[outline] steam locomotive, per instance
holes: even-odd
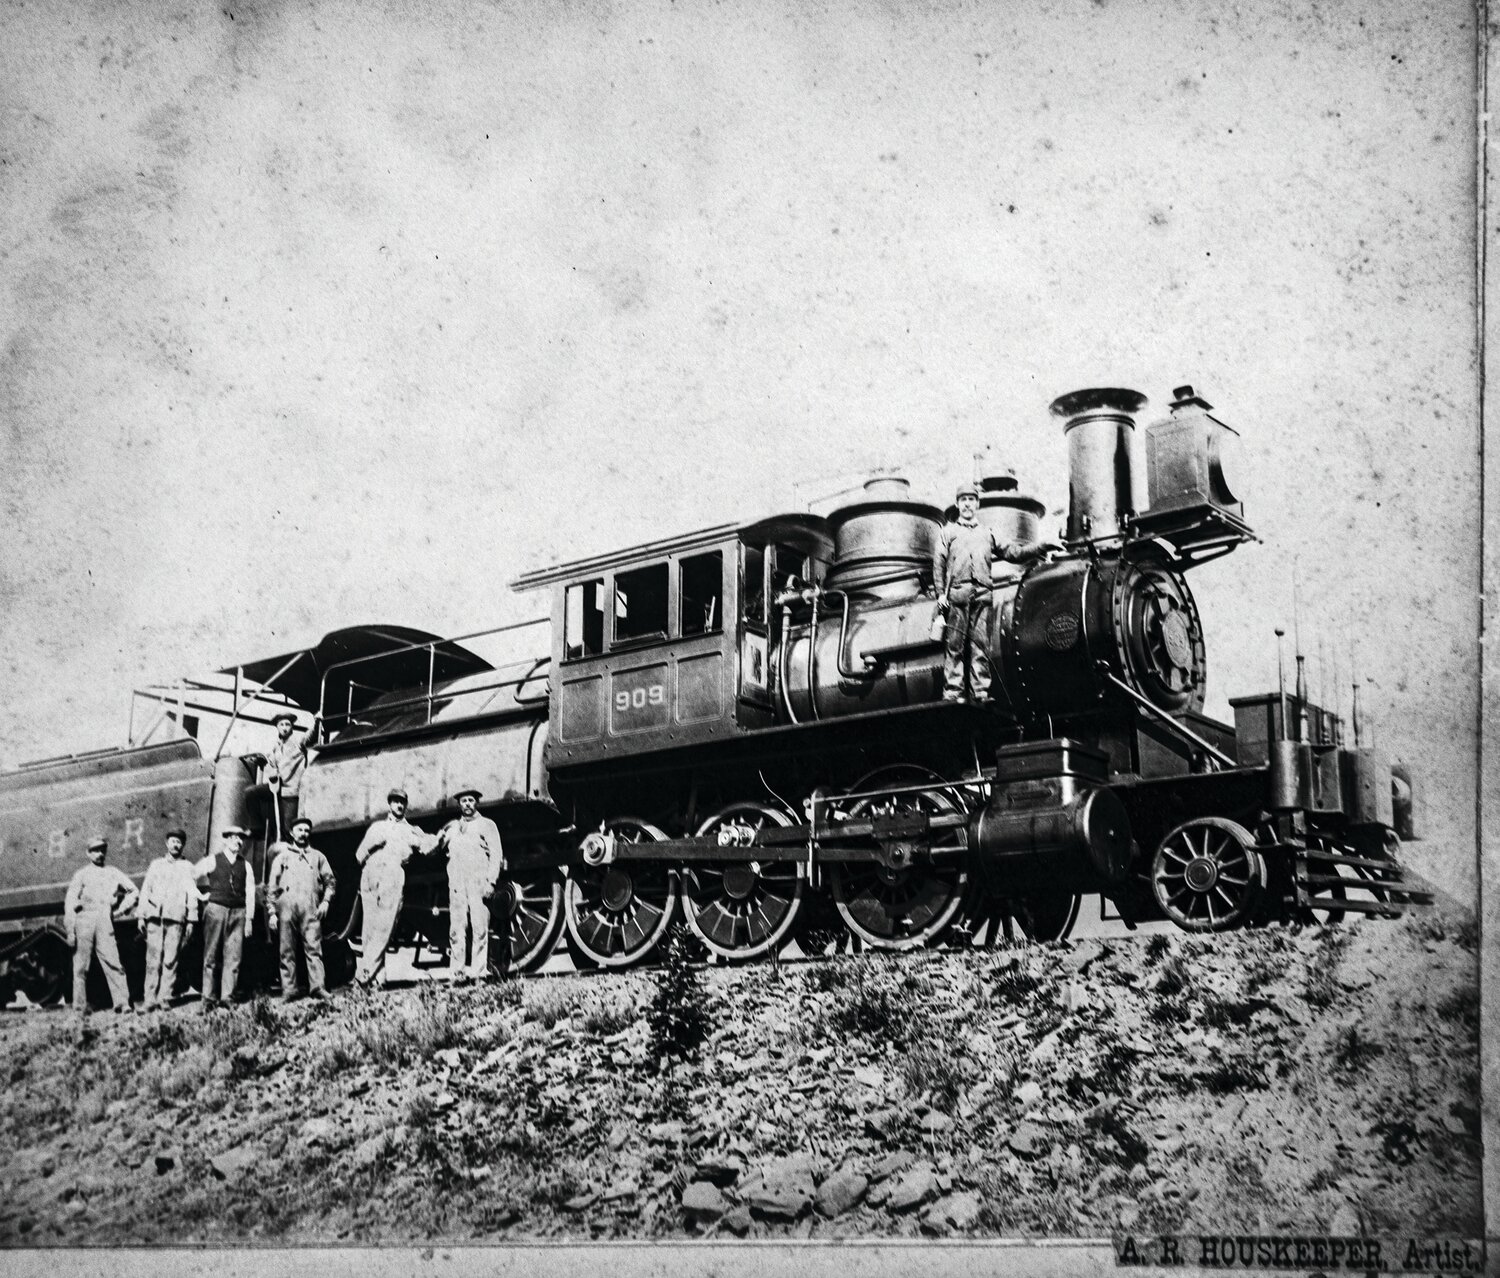
[[[564,941],[578,967],[622,968],[649,960],[678,918],[709,957],[740,962],[796,944],[807,954],[853,944],[883,950],[1068,935],[1086,893],[1110,901],[1128,925],[1164,918],[1189,931],[1219,931],[1276,920],[1395,914],[1431,899],[1403,873],[1396,851],[1415,836],[1411,774],[1361,739],[1357,694],[1353,725],[1309,699],[1299,657],[1295,684],[1232,699],[1233,725],[1205,717],[1206,646],[1187,571],[1253,539],[1226,462],[1236,434],[1186,385],[1163,418],[1144,426],[1144,502],[1133,447],[1145,396],[1123,389],[1082,389],[1052,403],[1068,444],[1070,499],[1063,548],[1022,569],[997,562],[990,634],[993,696],[981,705],[942,701],[942,643],[933,637],[932,554],[945,516],[898,478],[877,478],[827,517],[802,512],[719,526],[525,574],[514,589],[550,594],[550,618],[451,638],[385,625],[334,631],[313,647],[235,667],[231,722],[320,712],[324,737],[305,773],[301,803],[339,877],[329,947],[358,944],[356,843],[395,782],[411,792],[413,820],[443,818],[458,787],[478,786],[507,843],[513,964],[534,970]],[[138,876],[174,824],[207,850],[227,823],[252,827],[251,862],[263,884],[276,815],[255,754],[208,756],[196,740],[187,684],[163,712],[179,739],[38,763],[0,777],[0,981],[43,1001],[60,995],[66,969],[59,915],[63,886],[89,836],[108,835],[115,863]],[[1038,542],[1043,507],[1004,475],[980,480],[980,515],[1007,544]],[[447,935],[443,867],[413,863],[399,939],[442,947]],[[476,653],[477,641],[550,620],[550,652],[498,667]]]

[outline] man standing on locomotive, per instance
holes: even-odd
[[[64,920],[68,943],[74,951],[73,974],[73,1005],[81,1023],[88,1013],[86,982],[93,958],[97,956],[107,981],[115,1013],[128,1013],[131,1009],[127,980],[120,959],[114,929],[115,914],[129,912],[139,895],[132,881],[117,868],[105,866],[107,840],[95,837],[87,846],[88,863],[73,875],[66,892],[64,907]]]
[[[277,839],[290,838],[292,826],[298,815],[301,778],[308,760],[308,749],[316,743],[321,717],[315,714],[308,730],[294,736],[295,714],[283,710],[272,717],[278,733],[278,740],[268,753],[265,768],[266,783],[271,786],[277,805],[278,820]]]
[[[254,877],[242,850],[250,831],[241,826],[229,826],[221,831],[221,848],[194,866],[198,888],[208,897],[202,911],[204,926],[202,981],[202,1011],[208,1012],[231,1001],[235,994],[244,941],[252,929],[256,896]]]
[[[383,988],[387,984],[384,969],[385,955],[395,928],[404,895],[406,865],[414,854],[430,852],[437,839],[404,819],[409,797],[404,789],[394,786],[387,794],[389,814],[371,824],[356,851],[356,860],[362,868],[361,897],[363,916],[361,957],[356,972],[356,983],[365,988],[376,982]]]
[[[455,793],[461,816],[449,821],[438,834],[438,847],[446,847],[450,922],[449,968],[454,984],[484,978],[487,971],[492,901],[500,893],[503,931],[499,933],[497,975],[508,976],[509,932],[509,892],[497,885],[506,865],[499,831],[493,820],[477,813],[481,791],[471,786]],[[468,965],[464,963],[466,943],[469,955]]]
[[[166,854],[153,860],[143,880],[138,911],[139,927],[146,940],[146,961],[143,1010],[151,1011],[171,1004],[175,993],[178,960],[197,923],[199,915],[199,898],[193,865],[184,859],[186,831],[175,827],[166,834]]]
[[[997,557],[1016,564],[1029,563],[1055,547],[1046,542],[1029,547],[1002,545],[990,527],[978,521],[979,496],[976,484],[965,483],[955,493],[959,519],[944,526],[934,552],[933,582],[945,624],[944,700],[980,702],[988,699],[991,675],[988,647],[993,613],[991,563]]]
[[[307,971],[310,998],[318,1000],[326,999],[321,926],[334,897],[335,876],[324,854],[310,845],[311,820],[301,815],[290,824],[291,841],[276,844],[278,851],[267,880],[268,926],[278,933],[283,1002],[291,1002],[297,998],[297,956],[300,947]]]

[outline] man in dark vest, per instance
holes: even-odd
[[[198,889],[207,896],[202,912],[203,938],[202,1008],[206,1013],[234,997],[244,941],[252,926],[255,907],[255,885],[253,872],[243,854],[245,840],[250,832],[239,825],[222,829],[220,849],[194,866]]]

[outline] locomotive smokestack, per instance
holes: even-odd
[[[1133,390],[1117,388],[1088,388],[1061,396],[1051,404],[1051,413],[1065,419],[1064,432],[1068,440],[1070,501],[1066,536],[1069,541],[1096,539],[1122,535],[1124,517],[1135,512],[1134,477],[1131,444],[1135,414],[1146,404],[1146,396]]]

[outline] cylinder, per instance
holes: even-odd
[[[1117,388],[1088,388],[1062,396],[1052,402],[1051,413],[1064,419],[1064,432],[1068,442],[1070,494],[1067,537],[1072,541],[1117,537],[1123,534],[1125,517],[1135,512],[1134,466],[1131,442],[1134,425],[1133,415],[1146,404],[1146,396],[1133,390]]]
[[[823,584],[829,589],[863,589],[886,597],[915,593],[915,581],[883,583],[884,578],[929,571],[940,528],[940,512],[935,506],[911,500],[908,480],[889,476],[866,481],[860,501],[833,511],[828,518],[835,544],[835,557]]]
[[[997,795],[997,801],[976,813],[970,824],[970,847],[989,865],[990,877],[999,884],[1008,874],[1081,888],[1101,882],[1118,883],[1124,879],[1130,855],[1131,837],[1129,817],[1121,800],[1110,789],[1096,788],[1083,791],[1066,803],[1007,806],[1003,795]]]

